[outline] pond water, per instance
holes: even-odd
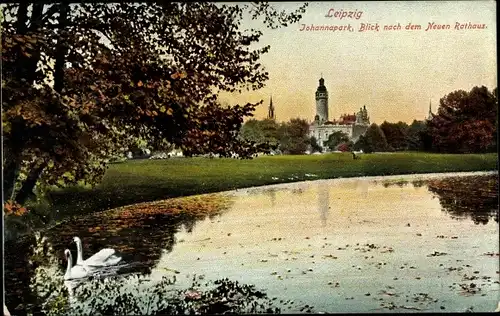
[[[176,283],[160,285],[181,291],[193,287],[193,277],[208,282],[223,279],[240,284],[253,285],[267,295],[267,301],[283,313],[318,312],[436,312],[493,311],[500,300],[499,272],[498,177],[497,173],[460,173],[321,180],[240,190],[223,193],[231,202],[229,207],[220,214],[211,216],[147,216],[126,229],[117,230],[104,220],[83,220],[66,223],[30,239],[6,246],[6,287],[8,308],[24,315],[33,302],[45,302],[45,308],[37,307],[31,310],[56,310],[57,303],[47,304],[47,297],[63,288],[62,276],[65,272],[64,249],[71,248],[75,259],[76,251],[70,241],[72,236],[80,236],[84,244],[84,257],[104,247],[113,247],[123,254],[122,265],[111,272],[125,277],[118,287],[118,294],[128,286],[135,287],[134,298],[153,295],[147,291],[165,277],[175,277]],[[73,283],[75,289],[104,284],[107,277],[102,275],[91,282]],[[144,282],[142,290],[130,273],[140,274]],[[101,291],[87,292],[87,300],[95,300]],[[35,257],[44,264],[28,269]],[[62,302],[69,294],[63,291],[57,298]],[[134,314],[146,313],[139,308]]]

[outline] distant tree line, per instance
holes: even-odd
[[[268,144],[273,151],[285,154],[302,154],[307,151],[311,144],[311,140],[309,136],[309,125],[307,121],[298,117],[287,122],[279,123],[274,120],[270,119],[259,120],[253,119],[248,120],[241,128],[239,135],[243,140],[256,144]]]
[[[452,92],[440,99],[439,108],[430,120],[421,121],[415,120],[410,124],[403,122],[392,123],[385,121],[381,125],[373,124],[366,131],[354,144],[344,132],[335,132],[321,145],[314,137],[308,137],[308,122],[301,119],[293,119],[285,123],[278,123],[272,120],[250,120],[243,125],[240,132],[240,137],[258,143],[269,143],[284,154],[302,154],[307,151],[314,152],[322,152],[322,145],[332,151],[337,150],[343,151],[362,150],[366,153],[377,152],[410,151],[418,151],[448,153],[481,153],[497,151],[498,109],[497,88],[490,92],[486,86],[472,88],[469,92],[462,90]]]
[[[381,151],[422,151],[446,153],[474,153],[497,152],[497,144],[498,122],[497,115],[498,109],[497,88],[490,92],[486,86],[472,88],[469,92],[462,90],[452,92],[440,99],[439,108],[430,120],[422,121],[414,120],[410,126],[403,122],[394,123],[384,122],[379,126],[372,124],[364,135],[357,142],[353,148],[362,149],[366,152]]]

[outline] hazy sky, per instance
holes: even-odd
[[[262,57],[262,63],[271,75],[266,87],[256,92],[220,96],[222,100],[241,103],[266,100],[255,112],[256,118],[265,118],[271,93],[278,121],[287,120],[296,117],[312,120],[315,114],[315,103],[314,94],[322,72],[329,95],[329,119],[337,118],[344,113],[353,113],[365,104],[372,122],[381,123],[385,120],[392,122],[420,120],[426,117],[431,99],[435,111],[441,97],[452,91],[460,89],[468,90],[477,85],[484,85],[491,89],[496,86],[496,8],[494,1],[428,1],[392,2],[311,2],[300,23],[276,30],[266,29],[259,45],[271,44],[271,51]],[[302,24],[319,26],[323,25],[336,26],[351,25],[353,31],[300,31]],[[325,17],[332,8],[334,13],[341,10],[362,12],[360,19],[351,18]],[[485,24],[486,29],[470,29],[454,30],[456,23]],[[358,32],[362,23],[378,23],[380,31]],[[431,21],[437,24],[449,24],[451,29],[425,31]],[[293,9],[302,3],[271,3],[278,8]],[[383,31],[383,25],[396,25],[401,24],[402,30]],[[404,30],[408,23],[421,25],[421,30]],[[257,25],[250,21],[246,26],[251,27]]]

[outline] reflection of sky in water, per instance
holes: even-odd
[[[447,306],[447,311],[462,311],[471,306],[488,310],[498,301],[498,292],[488,292],[498,289],[498,285],[485,281],[482,294],[466,297],[458,295],[459,290],[448,288],[454,283],[460,283],[464,274],[486,276],[498,281],[498,259],[482,255],[487,252],[498,252],[498,226],[493,220],[484,226],[475,225],[472,221],[456,221],[442,210],[439,200],[429,193],[425,186],[401,185],[384,186],[381,180],[374,184],[373,179],[342,179],[289,184],[281,190],[273,186],[271,190],[259,188],[248,194],[239,190],[231,210],[218,218],[199,222],[192,234],[181,230],[176,235],[178,242],[171,253],[164,253],[152,273],[160,276],[165,268],[178,270],[183,274],[205,274],[207,278],[227,278],[254,284],[266,290],[271,295],[303,301],[317,307],[316,311],[375,311],[379,306],[378,293],[389,285],[408,296],[424,291],[439,301],[424,305],[427,310],[440,311],[441,304]],[[365,252],[360,248],[368,243],[380,248]],[[443,270],[447,268],[461,266],[463,270],[459,274]],[[407,297],[402,295],[392,301],[404,304]],[[443,256],[426,257],[436,251],[448,254]],[[327,284],[333,281],[342,285],[336,288]],[[390,247],[394,248],[394,253],[381,251]],[[355,300],[345,300],[353,296]],[[293,193],[300,189],[300,194]]]
[[[442,311],[441,306],[445,306],[447,311],[463,311],[473,305],[475,311],[492,311],[499,300],[498,272],[498,257],[484,256],[488,252],[498,252],[498,224],[492,220],[484,225],[476,225],[470,220],[454,220],[447,212],[443,212],[440,200],[428,191],[425,185],[411,185],[412,181],[440,177],[433,175],[424,177],[414,176],[380,177],[357,179],[323,180],[234,191],[234,201],[230,210],[221,215],[180,226],[174,237],[175,243],[171,251],[145,248],[141,251],[162,252],[152,257],[157,258],[148,278],[155,282],[165,275],[177,276],[179,288],[189,286],[193,275],[204,275],[207,280],[226,278],[248,284],[254,284],[270,295],[315,306],[315,311],[338,312],[366,312],[389,311],[380,307],[381,303],[418,307],[425,311]],[[471,296],[462,296],[457,284],[474,282],[483,291]],[[434,300],[423,302],[411,301],[419,293],[427,293]],[[387,185],[387,179],[395,183],[402,179],[410,180],[409,184]],[[380,293],[388,289],[397,294],[389,297]],[[480,280],[468,281],[463,279],[468,276],[477,276]],[[297,310],[284,308],[282,312],[300,312]],[[447,253],[442,256],[430,256],[436,252]],[[395,309],[400,312],[409,310]]]

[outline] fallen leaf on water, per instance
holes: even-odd
[[[167,268],[163,268],[163,270],[173,272],[176,274],[179,274],[180,272],[174,269]]]
[[[440,256],[447,255],[447,253],[434,251],[435,252],[426,256],[429,257]]]
[[[402,306],[404,305],[400,306],[400,308],[414,310],[422,310],[422,309],[417,307],[411,306]]]
[[[330,254],[331,255],[324,255],[323,258],[327,258],[338,259],[338,257],[334,256]]]
[[[383,290],[382,289],[381,294],[384,295],[393,296],[397,296],[396,293]]]

